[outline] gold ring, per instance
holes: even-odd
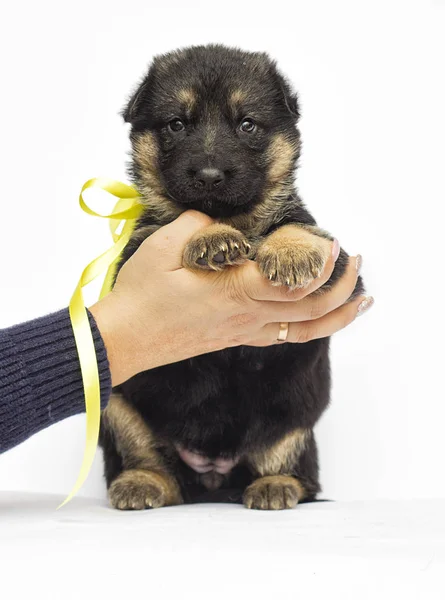
[[[277,341],[286,341],[287,339],[288,334],[289,330],[289,323],[284,322],[279,324],[279,331],[277,339]]]

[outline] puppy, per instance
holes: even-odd
[[[193,269],[224,269],[250,258],[256,260],[260,270],[272,283],[293,288],[306,285],[321,273],[331,250],[331,236],[319,228],[297,194],[294,184],[296,164],[300,154],[299,113],[298,98],[267,54],[246,52],[217,45],[191,47],[156,58],[123,112],[124,120],[131,124],[132,159],[129,173],[146,207],[122,256],[121,265],[130,257],[145,238],[190,207],[214,217],[217,222],[196,234],[185,249],[184,266]],[[111,506],[120,509],[143,509],[205,500],[239,502],[256,509],[285,509],[315,498],[320,489],[316,443],[312,429],[330,401],[329,339],[321,339],[302,344],[280,344],[265,348],[235,347],[141,373],[114,390],[111,401],[102,416],[101,441],[104,450],[105,474]],[[342,249],[327,289],[343,274],[347,263],[347,255]],[[353,295],[364,291],[360,277]]]

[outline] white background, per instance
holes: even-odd
[[[272,53],[300,93],[303,115],[301,122],[304,148],[299,179],[300,192],[321,225],[334,233],[350,254],[360,252],[364,258],[363,274],[376,303],[372,311],[333,339],[333,403],[318,427],[324,496],[339,499],[445,497],[444,454],[445,395],[442,390],[444,322],[443,313],[443,222],[445,146],[445,2],[424,0],[322,1],[313,0],[267,3],[242,0],[221,4],[188,0],[151,3],[146,0],[57,2],[53,0],[28,1],[1,5],[0,63],[2,91],[0,95],[1,237],[0,326],[10,325],[66,306],[83,266],[109,245],[106,223],[82,215],[76,201],[82,182],[97,175],[124,180],[128,130],[117,113],[154,54],[189,44],[219,42]],[[66,493],[74,481],[83,451],[84,417],[78,416],[50,428],[0,458],[0,488]],[[104,495],[100,456],[82,494]]]

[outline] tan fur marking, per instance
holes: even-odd
[[[298,150],[298,145],[287,140],[283,134],[277,134],[271,143],[267,151],[268,172],[267,176],[270,183],[276,183],[287,177],[292,170],[295,157],[297,156]]]
[[[290,243],[297,243],[306,246],[311,246],[319,244],[324,248],[330,250],[330,245],[329,240],[333,239],[329,234],[320,228],[297,223],[293,224],[284,225],[268,236],[265,241],[268,246],[281,247]]]
[[[124,469],[140,468],[157,470],[161,470],[165,468],[164,462],[157,449],[157,442],[151,430],[138,412],[119,394],[113,394],[103,414],[104,426],[112,430],[118,452],[122,458]]]
[[[196,100],[197,100],[195,92],[191,89],[184,88],[179,90],[177,94],[177,98],[179,102],[183,105],[186,111],[192,112],[196,104]]]
[[[293,224],[281,227],[262,241],[257,250],[256,260],[261,271],[274,285],[284,285],[290,288],[305,287],[314,279],[320,276],[330,256],[331,244],[327,239],[319,234],[320,230],[314,227],[310,230],[304,226]]]
[[[294,508],[305,497],[306,493],[304,488],[300,481],[294,477],[285,475],[274,475],[262,477],[254,481],[244,492],[243,501],[246,507],[250,509],[269,510],[278,510]]]
[[[144,132],[136,136],[133,142],[133,146],[136,160],[139,166],[140,166],[152,173],[157,173],[157,168],[158,148],[156,138],[152,132]]]
[[[185,209],[180,207],[173,201],[166,197],[164,188],[161,182],[158,167],[158,147],[156,139],[153,133],[149,132],[145,132],[135,136],[132,142],[133,146],[133,157],[134,163],[138,166],[140,174],[138,180],[138,191],[140,192],[142,202],[147,208],[148,212],[152,212],[167,223],[177,218]]]
[[[264,451],[253,453],[248,456],[248,463],[251,469],[258,475],[262,476],[284,474],[290,474],[299,457],[304,450],[306,446],[309,433],[307,430],[298,428],[289,433],[272,447]]]
[[[232,109],[233,112],[236,113],[240,107],[241,104],[246,101],[247,97],[247,93],[244,90],[240,89],[235,89],[231,94],[229,98],[229,104]]]

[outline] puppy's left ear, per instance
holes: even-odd
[[[288,91],[285,91],[285,102],[287,107],[289,111],[296,121],[298,121],[300,117],[300,112],[299,101],[297,93],[289,89]]]
[[[297,93],[293,91],[291,87],[287,81],[283,77],[282,79],[281,86],[284,96],[285,103],[290,113],[297,123],[300,117],[300,112],[299,99]]]
[[[286,107],[296,123],[300,117],[300,112],[299,101],[297,93],[293,91],[292,87],[290,83],[284,75],[277,69],[275,64],[275,76],[276,76],[278,85],[281,89],[282,94]]]

